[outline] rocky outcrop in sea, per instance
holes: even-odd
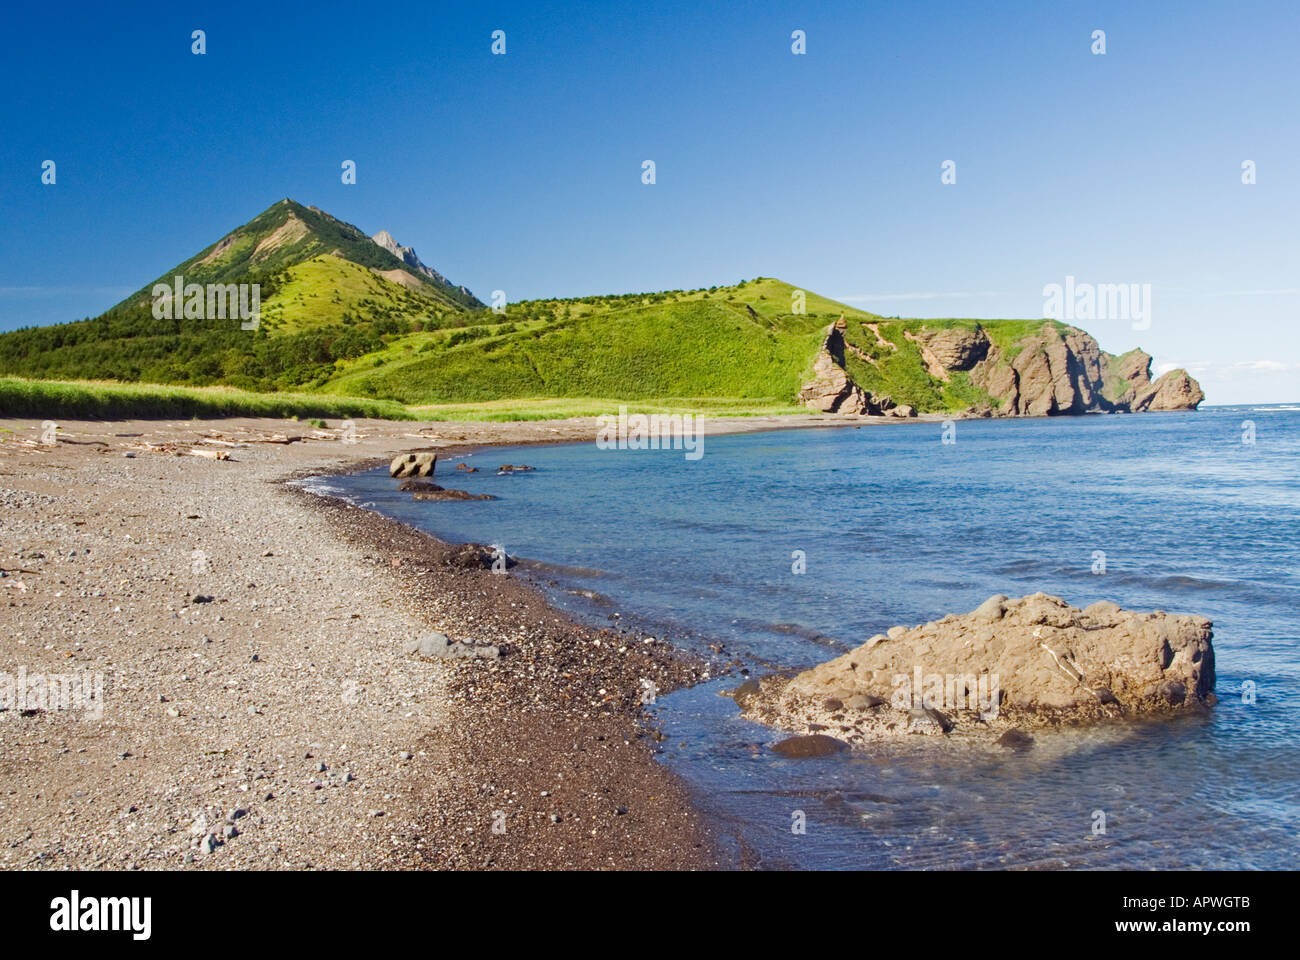
[[[1137,613],[1103,601],[1079,610],[1059,598],[1039,593],[1017,599],[996,595],[968,614],[951,616],[910,628],[897,625],[848,653],[792,677],[774,675],[745,683],[732,693],[746,717],[800,734],[834,738],[851,745],[915,734],[941,735],[955,740],[994,741],[1017,747],[1029,743],[1034,730],[1080,724],[1130,721],[1139,717],[1168,716],[1213,705],[1215,680],[1211,622],[1205,618],[1163,612]]]

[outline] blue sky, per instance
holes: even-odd
[[[1215,403],[1300,400],[1300,3],[670,3],[644,4],[185,4],[6,9],[0,39],[7,82],[0,96],[0,329],[93,316],[286,195],[374,232],[385,227],[434,267],[484,298],[500,288],[512,299],[704,286],[769,275],[889,316],[1041,317],[1046,283],[1151,283],[1151,327],[1136,331],[1128,319],[1079,321],[1112,352],[1142,345],[1161,366],[1187,365]],[[192,30],[206,30],[207,54],[190,53]],[[340,183],[341,161],[357,162],[357,184]],[[791,54],[792,30],[806,31],[807,54]],[[57,184],[41,184],[41,163],[57,162]],[[490,54],[495,29],[506,31],[506,55]],[[957,183],[940,183],[943,161],[956,162]],[[1106,55],[1091,53],[1095,29],[1106,31]],[[640,182],[645,159],[656,162],[656,184]],[[1256,184],[1241,183],[1244,160],[1256,163]]]

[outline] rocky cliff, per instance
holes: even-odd
[[[948,370],[969,370],[972,383],[986,390],[995,402],[987,412],[1007,416],[1033,416],[1103,412],[1134,412],[1195,409],[1205,397],[1199,385],[1183,370],[1173,370],[1152,382],[1150,368],[1152,357],[1139,349],[1117,357],[1101,350],[1095,339],[1080,329],[1046,323],[1036,335],[1022,339],[1007,351],[994,346],[980,327],[972,331],[951,329],[937,332],[928,339],[933,351],[938,344],[950,349]]]
[[[399,245],[389,232],[385,229],[372,237],[373,242],[393,255],[415,270],[440,284],[453,286],[447,279],[435,270],[422,262],[412,247]],[[468,296],[472,296],[467,287],[460,286],[455,289]]]
[[[800,392],[800,401],[817,410],[848,413],[882,413],[897,406],[892,397],[864,389],[854,382],[844,354],[856,355],[871,368],[880,368],[882,356],[897,365],[904,346],[915,359],[915,374],[939,386],[949,386],[957,376],[970,386],[966,396],[974,400],[965,412],[977,416],[1044,416],[1065,414],[1194,410],[1204,398],[1200,385],[1183,370],[1173,370],[1152,381],[1151,356],[1138,349],[1117,357],[1102,350],[1094,338],[1078,328],[1047,321],[1035,333],[996,343],[980,324],[946,325],[941,321],[908,324],[864,324],[873,339],[864,350],[847,341],[843,319],[830,327],[814,368],[814,377]],[[886,338],[881,327],[899,326],[892,341]]]
[[[883,415],[899,417],[915,417],[915,408],[905,404],[896,404],[889,395],[882,393],[868,393],[854,383],[846,371],[845,356],[846,349],[853,349],[844,338],[846,323],[842,318],[827,329],[826,336],[814,362],[813,379],[803,384],[798,397],[799,401],[817,411],[850,414]]]

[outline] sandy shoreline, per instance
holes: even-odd
[[[0,673],[59,676],[81,671],[106,678],[103,719],[57,709],[0,712],[0,868],[469,868],[589,868],[694,869],[724,866],[714,837],[677,779],[653,759],[654,738],[638,719],[644,679],[663,692],[694,681],[716,666],[694,662],[665,644],[576,624],[550,607],[517,569],[506,578],[466,563],[464,551],[373,513],[284,484],[287,477],[353,470],[404,451],[591,440],[594,419],[496,424],[357,422],[358,442],[343,443],[290,420],[63,422],[55,445],[38,444],[41,422],[0,420],[0,495],[3,499]],[[496,661],[426,661],[403,653],[403,641],[432,627],[459,639],[501,644],[506,654]],[[840,416],[708,420],[708,433],[846,425]],[[301,435],[300,442],[197,446],[212,429],[235,441],[263,434]],[[174,453],[172,448],[226,451],[228,462]]]

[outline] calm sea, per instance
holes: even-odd
[[[769,867],[1298,868],[1300,858],[1300,405],[1208,408],[1195,413],[957,422],[951,444],[937,422],[707,437],[702,459],[687,462],[681,451],[599,451],[594,444],[490,450],[464,459],[480,471],[469,475],[440,460],[439,482],[501,499],[453,503],[412,502],[382,470],[317,483],[450,541],[497,543],[528,561],[557,604],[579,616],[635,626],[703,650],[718,643],[755,673],[819,663],[896,624],[911,625],[973,608],[990,595],[1046,591],[1080,606],[1105,598],[1132,608],[1198,614],[1213,619],[1220,703],[1205,716],[1047,736],[1026,753],[910,742],[829,759],[782,759],[767,749],[781,734],[739,718],[734,703],[718,694],[734,677],[659,698],[654,710],[667,736],[661,759],[690,783],[700,804],[717,818],[731,851],[746,863]],[[533,464],[534,473],[497,477],[501,463]],[[793,572],[801,550],[807,572]]]

